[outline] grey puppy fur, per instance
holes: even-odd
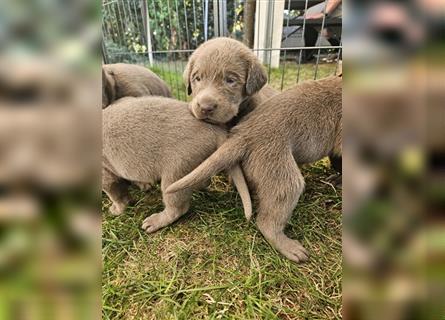
[[[264,68],[250,49],[241,42],[228,38],[215,38],[200,45],[192,54],[189,59],[183,75],[188,93],[193,98],[190,104],[190,110],[196,118],[218,124],[226,124],[237,116],[241,117],[272,96],[279,92],[267,85],[267,75]]]
[[[124,98],[111,105],[103,111],[103,132],[102,187],[113,203],[109,211],[114,214],[121,214],[130,200],[127,189],[130,182],[145,184],[152,184],[160,180],[165,208],[162,212],[150,216],[144,220],[143,227],[148,233],[153,232],[171,223],[187,212],[192,194],[192,189],[186,189],[173,193],[165,194],[164,192],[169,185],[192,170],[213,153],[226,138],[226,131],[219,127],[196,119],[192,116],[187,108],[187,103],[163,97],[143,97],[139,98]],[[251,201],[249,192],[241,170],[239,166],[229,169],[229,174],[232,178],[240,194],[246,215],[251,216]]]
[[[120,98],[130,96],[134,97],[147,96],[159,96],[170,97],[172,96],[170,90],[163,80],[162,80],[154,73],[145,67],[129,64],[119,63],[117,64],[108,64],[102,66],[102,108],[105,108],[112,103]]]
[[[342,79],[338,77],[331,77],[322,80],[305,82],[270,99],[247,115],[245,119],[231,130],[230,137],[220,148],[198,167],[189,174],[167,188],[167,194],[195,186],[220,171],[240,164],[251,191],[256,193],[258,204],[257,226],[269,243],[290,260],[297,262],[306,260],[309,254],[298,241],[289,238],[282,232],[304,188],[304,179],[297,164],[314,162],[330,154],[341,155],[342,131]]]

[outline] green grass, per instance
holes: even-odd
[[[341,281],[342,277],[341,256],[341,190],[334,187],[328,181],[327,177],[333,174],[326,159],[317,163],[302,168],[306,181],[306,187],[285,232],[290,236],[299,240],[311,254],[309,262],[298,265],[286,259],[269,246],[253,223],[246,223],[238,193],[221,177],[214,177],[208,190],[194,193],[191,210],[177,222],[151,235],[146,234],[141,228],[142,222],[146,217],[163,209],[160,190],[156,187],[145,193],[138,190],[133,190],[137,203],[118,218],[108,214],[109,199],[104,195],[102,200],[103,222],[102,253],[103,257],[103,319],[320,319],[341,319]],[[164,69],[155,71],[168,82],[169,78],[182,84],[181,74]],[[281,85],[281,75],[279,70],[271,70],[271,84],[276,87]],[[289,80],[284,82],[286,86],[293,86],[297,69],[287,66]],[[333,67],[320,65],[320,77],[334,71]],[[310,67],[302,68],[302,79],[311,79]]]
[[[107,214],[108,199],[103,199],[104,218],[103,223],[103,308],[104,319],[340,319],[341,291],[341,192],[325,180],[332,172],[323,161],[305,168],[306,188],[286,231],[288,235],[301,241],[311,254],[310,262],[298,265],[290,262],[270,247],[253,224],[245,221],[238,194],[220,177],[216,177],[208,191],[195,193],[190,211],[176,223],[152,235],[145,234],[141,229],[143,218],[162,210],[161,194],[157,187],[145,194],[139,191],[134,191],[139,202],[120,217],[113,217]]]
[[[182,74],[185,67],[184,62],[173,62],[171,63],[159,63],[150,68],[154,72],[162,79],[167,83],[170,88],[173,95],[176,99],[186,101],[187,99],[186,90],[185,86],[183,82]]]
[[[280,68],[271,68],[269,74],[269,70],[266,66],[266,72],[270,75],[269,80],[269,84],[278,90],[285,90],[290,88],[297,84],[297,78],[299,82],[314,79],[315,75],[316,67],[314,64],[302,64],[299,69],[295,61],[288,61],[281,64]],[[160,76],[170,87],[175,98],[185,101],[189,98],[186,94],[186,89],[182,77],[182,73],[185,67],[185,61],[177,61],[176,62],[164,63],[159,63],[150,68],[150,69]],[[317,79],[323,78],[334,74],[336,70],[336,63],[322,63],[318,65],[317,75]]]
[[[269,80],[270,85],[279,90],[283,89],[284,90],[291,88],[297,84],[297,78],[299,82],[309,80],[313,80],[315,76],[316,66],[312,64],[302,64],[299,69],[298,66],[295,62],[288,61],[279,68],[275,69],[271,69]],[[325,78],[326,77],[335,74],[336,70],[336,66],[335,62],[330,64],[319,64],[317,71],[317,79]],[[281,83],[283,77],[283,88],[281,88]],[[267,69],[268,75],[269,73]],[[284,73],[284,77],[282,76]]]

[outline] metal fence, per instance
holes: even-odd
[[[103,39],[102,47],[103,59],[105,63],[125,62],[146,65],[168,83],[176,97],[183,100],[187,99],[185,88],[182,82],[182,73],[189,56],[200,44],[213,37],[224,36],[232,37],[241,41],[246,39],[249,20],[252,24],[250,33],[253,37],[253,50],[267,68],[270,84],[277,89],[283,90],[303,80],[321,78],[336,73],[341,57],[341,18],[334,20],[327,18],[323,11],[323,18],[314,22],[307,19],[304,13],[315,4],[325,3],[329,0],[255,0],[249,7],[246,0],[106,0],[102,4],[103,19],[102,23]],[[333,46],[320,35],[332,25],[339,31],[336,35],[338,44]],[[305,40],[309,31],[316,34],[316,43],[309,47]],[[308,51],[314,53],[314,59],[306,59]]]

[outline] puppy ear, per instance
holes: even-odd
[[[106,70],[106,69],[102,67],[102,102],[103,108],[107,106],[113,102],[116,98],[116,90],[115,86],[114,73],[110,70]]]
[[[248,73],[246,84],[246,94],[250,96],[251,95],[252,95],[261,89],[267,82],[267,75],[263,66],[257,60],[252,62],[249,70]]]
[[[116,100],[116,82],[114,79],[114,75],[113,71],[109,70],[106,70],[102,65],[102,108],[105,108],[115,100]]]
[[[193,55],[192,55],[189,60],[185,68],[183,75],[183,80],[187,90],[187,94],[190,95],[191,95],[192,91],[191,84],[191,79],[190,79],[194,61]]]

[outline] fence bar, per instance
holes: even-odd
[[[158,61],[158,65],[160,66],[160,71],[165,81],[167,81],[166,72],[164,66],[163,60],[161,54],[160,60],[160,64]],[[154,13],[156,12],[156,9],[155,0],[153,0],[151,1],[153,12]],[[160,25],[160,21],[158,24],[158,21],[155,13],[154,15],[153,13],[153,18],[155,25]],[[155,35],[153,35],[153,39],[154,45],[152,42],[152,47],[155,46],[156,46],[156,40]],[[156,61],[156,57],[154,56],[153,55],[154,62]],[[157,60],[159,61],[159,56]],[[153,51],[152,53],[154,53]],[[148,7],[148,4],[147,5]]]
[[[103,7],[105,7],[117,2],[119,0],[112,0],[114,1],[110,1],[106,3],[103,3]]]
[[[153,67],[153,55],[151,39],[150,21],[148,8],[147,4],[147,0],[141,0],[142,2],[143,18],[143,22],[144,20],[146,30],[147,48],[148,55],[150,67]]]
[[[274,0],[269,0],[268,3],[268,7],[267,24],[268,30],[274,30],[274,21],[275,5]],[[265,41],[266,45],[270,48],[273,47],[273,35],[265,33],[266,40],[268,40],[269,41]],[[270,79],[271,69],[272,55],[272,51],[268,51],[268,57],[267,55],[268,61],[268,79]],[[271,9],[272,6],[272,11]]]
[[[176,15],[177,29],[178,27],[177,32],[178,36],[179,48],[182,48],[182,34],[180,26],[180,20],[178,4],[177,0],[175,0]]]
[[[192,1],[193,13],[193,23],[194,29],[192,35],[193,39],[194,37],[195,45],[195,49],[197,46],[197,37],[194,36],[196,31],[197,31],[196,16],[195,4],[195,0]]]
[[[124,18],[125,28],[125,32],[128,32],[130,35],[131,28],[129,28],[129,18],[127,16],[125,8],[125,5],[127,1],[121,1],[122,9],[122,13]]]
[[[170,28],[170,32],[172,32],[173,28],[172,17],[170,5],[170,0],[167,0],[168,7]],[[176,75],[177,73],[177,67],[176,58],[175,53],[176,55],[177,50],[168,50],[165,52],[169,53],[173,53],[174,65],[174,71]],[[179,97],[179,88],[178,84],[177,77],[174,77],[174,81],[176,86],[176,91],[178,99]],[[171,71],[171,63],[168,64],[169,68],[170,73]]]
[[[302,37],[304,41],[305,30],[306,26],[306,14],[308,6],[308,0],[305,0],[305,7],[303,19],[303,24]],[[297,77],[296,82],[298,83],[299,81],[301,68],[302,54],[302,52],[304,51],[300,50],[299,55],[298,66]]]
[[[203,28],[204,32],[204,38],[206,42],[208,39],[208,18],[209,4],[209,0],[203,0],[205,1],[204,5],[205,9],[204,16],[204,24]]]
[[[172,33],[173,27],[171,18],[170,7],[170,3],[169,5],[170,0],[167,0],[168,12],[168,21],[169,25],[168,26],[168,30],[170,31],[169,38],[169,44],[172,37]],[[172,90],[172,94],[174,89],[173,87],[175,82],[173,81],[172,76],[172,65],[169,63],[167,63],[166,67],[169,77],[169,84]],[[165,53],[166,61],[168,61],[170,55],[170,51],[168,50],[163,50],[159,53]],[[161,8],[161,3],[160,6]]]
[[[186,31],[187,45],[187,49],[190,48],[190,43],[189,34],[188,23],[187,14],[186,5],[186,1],[183,1],[184,11],[185,25]]]
[[[138,30],[138,32],[141,38],[141,42],[144,42],[145,39],[145,43],[147,43],[147,39],[145,35],[144,37],[144,32],[143,27],[141,30],[141,28],[138,17],[136,5],[137,4],[136,1],[138,0],[134,0],[130,3],[133,3],[133,7],[134,15],[136,22],[136,26]],[[148,48],[147,49],[148,51]]]
[[[219,0],[213,0],[213,11],[214,29],[214,35],[217,37],[221,36],[220,35],[219,13],[218,4]]]
[[[161,23],[160,21],[158,22],[156,15],[157,14],[153,14],[153,18],[155,25],[160,25]],[[155,0],[153,0],[151,1],[153,9],[153,13],[157,12],[156,11],[156,9]],[[153,35],[153,41],[155,47],[157,43],[157,41],[155,35]],[[149,0],[146,0],[147,2]],[[140,1],[145,1],[143,0]],[[147,5],[148,7],[148,4]],[[153,44],[152,45],[153,47]]]
[[[122,38],[124,42],[124,45],[127,46],[127,43],[125,43],[126,24],[125,23],[123,18],[122,20],[122,16],[120,8],[119,2],[116,3],[118,13],[119,15],[119,21],[121,22],[123,33]]]
[[[103,40],[101,42],[101,51],[103,62],[104,64],[108,64],[109,62],[107,50],[105,44]]]
[[[250,49],[253,51],[269,51],[288,50],[297,50],[324,49],[334,49],[341,48],[341,46],[317,46],[305,47],[297,46],[299,47],[295,47],[277,48],[266,48]]]
[[[234,10],[233,17],[232,30],[231,30],[234,34],[235,32],[235,28],[237,20],[237,4],[238,6],[237,0],[232,1],[234,2],[234,6],[233,10]]]
[[[123,6],[124,15],[126,20],[129,24],[129,27],[127,28],[135,38],[142,42],[142,39],[141,34],[139,30],[134,30],[138,28],[137,27],[134,21],[134,16],[131,12],[130,3],[131,0],[126,0],[128,1],[124,1]],[[134,35],[133,33],[134,31]]]
[[[219,26],[220,36],[226,36],[228,35],[227,20],[227,0],[220,0],[218,5],[219,21]]]
[[[323,15],[322,25],[320,31],[318,35],[317,42],[316,44],[320,42],[319,41],[320,36],[323,32],[325,24],[326,16],[326,9],[328,1],[329,0],[325,0],[324,4]],[[320,57],[321,49],[319,47],[318,51],[317,58],[314,75],[314,80],[317,80],[318,68]]]
[[[342,39],[340,42],[340,47],[341,47],[338,52],[337,55],[337,61],[334,73],[335,76],[337,73],[340,61],[340,56],[342,53]]]
[[[255,30],[254,34],[256,34],[256,44],[254,39],[254,46],[253,44],[254,49],[257,47],[259,47],[259,35],[260,23],[261,7],[261,0],[256,0],[256,4],[255,17],[256,21],[255,22]],[[259,57],[259,53],[258,51],[256,55],[258,59]]]
[[[280,89],[282,92],[283,88],[284,78],[285,74],[286,64],[286,60],[287,50],[284,50],[283,69],[282,67],[281,82]],[[291,2],[292,1],[288,0],[287,17],[287,21],[286,25],[287,29],[289,27],[290,13],[290,6]]]
[[[102,19],[102,46],[105,47],[105,43],[104,45],[105,39],[106,39],[110,37],[110,33],[108,29],[108,24],[107,26],[105,15]]]
[[[340,49],[343,47],[339,46],[322,46],[318,47],[315,46],[311,47],[300,47],[280,48],[272,48],[252,49],[249,50],[253,51],[273,51],[298,50],[302,50],[319,49],[317,48],[324,49]],[[150,52],[155,53],[181,53],[181,52],[185,53],[189,53],[194,51],[194,49],[179,49],[175,50],[155,50]],[[130,52],[125,52],[127,53],[121,53],[123,54],[127,54]],[[134,53],[137,54],[143,54],[141,53]]]
[[[117,18],[116,20],[116,24],[117,28],[118,39],[122,46],[123,44],[124,48],[126,46],[124,32],[124,28],[121,21],[117,22]],[[111,5],[111,7],[113,10],[114,16],[117,17],[117,12],[115,7],[119,5],[117,2],[113,4],[115,5]]]

